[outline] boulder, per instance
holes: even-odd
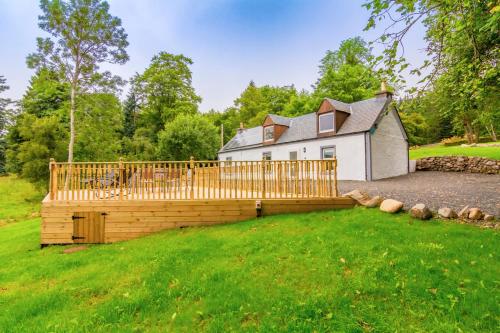
[[[365,192],[357,189],[354,190],[349,192],[344,195],[344,196],[349,197],[361,204],[363,205],[370,200],[370,196]]]
[[[432,216],[432,214],[428,207],[424,204],[420,203],[413,206],[410,210],[410,214],[412,217],[424,220],[430,219]]]
[[[399,201],[392,199],[387,199],[383,200],[380,206],[380,210],[386,212],[391,213],[395,213],[399,211],[403,208],[403,203]]]
[[[493,221],[495,220],[495,216],[493,215],[487,214],[484,216],[484,220],[487,221]]]
[[[469,219],[474,220],[480,220],[483,216],[483,215],[482,211],[478,208],[472,208],[469,210],[468,217]]]
[[[442,218],[450,219],[454,219],[458,217],[457,213],[453,210],[451,208],[445,207],[443,207],[438,210],[438,215]]]
[[[468,218],[469,211],[469,207],[468,205],[463,208],[463,209],[459,211],[458,216],[459,218],[464,219]]]
[[[380,206],[380,205],[383,200],[384,199],[380,196],[376,196],[361,204],[369,208],[374,208]]]

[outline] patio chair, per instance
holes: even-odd
[[[103,192],[105,197],[111,198],[118,194],[113,190],[117,189],[120,190],[120,182],[120,178],[113,170],[107,173],[102,177],[91,178],[83,180],[84,184],[89,184],[93,186],[94,190],[94,196],[99,197]],[[121,185],[129,185],[121,188],[125,190],[125,195],[127,195],[130,189],[131,184],[130,180],[132,179],[133,173],[130,173],[129,176],[128,181]],[[122,179],[126,179],[123,176]],[[125,176],[125,174],[122,175]]]

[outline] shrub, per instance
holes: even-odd
[[[157,154],[160,159],[167,160],[175,160],[180,161],[185,160],[189,160],[191,156],[198,160],[211,160],[217,158],[218,144],[218,139],[217,128],[200,114],[190,115],[183,114],[178,116],[166,125],[164,130],[159,133],[158,138],[158,145]]]
[[[441,139],[441,144],[445,146],[454,146],[462,144],[466,144],[468,143],[466,139],[467,138],[462,137],[454,136],[452,137],[443,139],[442,141]],[[483,136],[479,138],[478,143],[483,143],[491,141],[491,138]]]
[[[453,146],[465,143],[468,141],[465,138],[456,136],[452,136],[452,137],[441,140],[441,144],[445,146]]]

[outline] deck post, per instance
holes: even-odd
[[[119,199],[122,200],[123,200],[123,182],[124,178],[123,176],[124,168],[123,159],[121,156],[119,159]]]
[[[194,158],[192,155],[190,158],[190,168],[191,172],[190,187],[190,198],[193,199],[194,199],[194,188],[193,190],[195,172],[194,171],[195,167]]]
[[[50,158],[49,168],[50,172],[49,190],[50,192],[50,200],[54,200],[56,198],[57,188],[57,166],[56,162],[54,158]]]
[[[265,163],[266,161],[264,157],[263,156],[261,168],[262,182],[262,192],[261,197],[264,198],[266,197],[265,177],[265,170],[266,172]]]
[[[334,162],[334,179],[335,193],[335,197],[338,197],[338,192],[337,175],[337,160],[335,157]]]
[[[217,164],[218,164],[218,188],[219,198],[223,197],[222,196],[221,194],[222,184],[222,180],[221,165],[221,161],[219,160]]]

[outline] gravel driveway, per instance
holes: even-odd
[[[410,209],[415,203],[424,203],[435,211],[441,207],[446,206],[458,211],[466,205],[473,207],[478,207],[484,212],[500,217],[500,175],[477,174],[453,172],[420,171],[406,175],[392,178],[368,182],[360,181],[339,181],[339,188],[341,193],[346,193],[354,189],[366,190],[371,195],[380,195],[386,198],[393,198],[405,202],[405,209]]]

